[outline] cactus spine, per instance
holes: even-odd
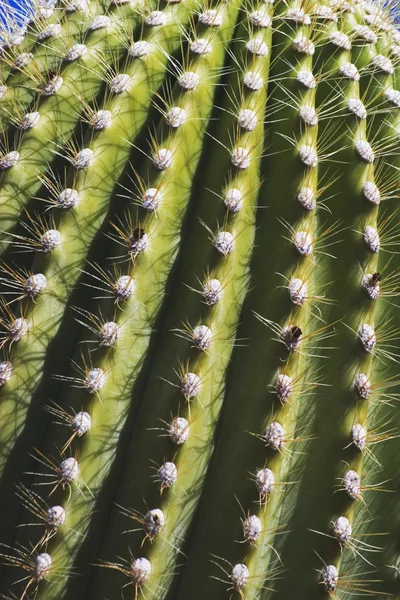
[[[382,598],[399,596],[398,450],[399,278],[398,188],[400,34],[396,28],[396,5],[354,0],[288,2],[281,0],[218,3],[76,0],[40,0],[27,26],[4,24],[0,79],[0,116],[2,128],[0,199],[1,242],[0,483],[2,593],[7,599],[128,598],[202,599],[209,597],[338,599],[350,594]]]

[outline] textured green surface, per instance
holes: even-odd
[[[367,595],[379,599],[400,597],[399,368],[400,351],[399,254],[400,35],[395,26],[397,4],[384,8],[377,2],[224,2],[212,5],[193,2],[92,2],[87,7],[61,2],[30,25],[24,39],[3,49],[0,81],[8,87],[0,101],[4,153],[19,150],[19,162],[0,173],[2,360],[13,364],[1,363],[0,416],[0,592],[5,598],[115,600],[122,598],[216,600],[221,598],[311,600]],[[63,79],[60,90],[46,98],[36,89],[49,69]],[[25,278],[42,273],[47,287],[32,298],[24,287]],[[70,424],[81,410],[91,416],[90,429],[79,436]],[[78,201],[68,208],[57,206],[57,195],[65,188],[76,190]],[[41,120],[27,132],[17,127],[24,113],[38,110]],[[44,253],[40,235],[57,229],[61,243]],[[87,52],[73,63],[62,59],[74,43],[87,45]],[[12,60],[26,50],[34,57],[23,71],[11,68]],[[60,36],[40,42],[36,36],[50,24],[60,25]],[[100,109],[112,118],[104,130],[96,130],[91,121]],[[64,522],[46,527],[47,509],[57,505]],[[81,169],[73,161],[83,148],[94,151],[88,164]],[[180,443],[171,436],[171,423],[179,417],[185,425]],[[370,385],[363,399],[354,383],[363,373]],[[278,447],[267,436],[271,425],[283,428]],[[362,451],[352,441],[354,426],[366,434]],[[345,487],[349,470],[360,476],[360,489]],[[20,340],[14,329],[22,316],[30,325]],[[168,465],[177,478],[170,486],[160,474]],[[102,375],[91,390],[85,383],[95,368]],[[335,537],[334,524],[340,516],[346,539]],[[115,283],[120,276],[127,277],[122,297],[116,293]],[[260,475],[271,478],[268,490],[256,488]],[[123,90],[113,90],[115,76],[130,83]],[[211,281],[218,287],[211,301],[204,290]],[[117,334],[111,341],[102,335],[107,328]],[[72,478],[71,464],[80,468]]]

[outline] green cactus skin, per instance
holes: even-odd
[[[177,465],[178,479],[173,490],[164,490],[161,496],[150,477],[144,486],[140,490],[128,476],[116,500],[117,506],[131,507],[133,516],[146,512],[146,507],[158,507],[165,515],[165,526],[145,553],[158,576],[149,582],[145,593],[156,598],[161,587],[166,590],[170,588],[175,564],[181,562],[180,548],[200,494],[213,443],[213,433],[222,405],[225,370],[234,346],[237,322],[248,279],[249,249],[253,245],[255,230],[256,190],[259,184],[259,169],[262,150],[262,126],[266,97],[264,88],[255,94],[246,93],[240,80],[234,72],[228,80],[233,94],[241,103],[232,105],[232,98],[226,97],[223,106],[227,113],[212,133],[226,149],[223,155],[218,147],[212,158],[216,165],[208,171],[204,185],[209,193],[197,196],[197,205],[183,246],[179,280],[185,283],[186,291],[178,288],[171,299],[174,309],[164,324],[158,343],[158,351],[153,362],[143,397],[143,407],[136,422],[124,466],[126,476],[133,470],[146,474],[149,466],[142,458],[148,455],[155,466],[171,460]],[[103,543],[102,559],[108,561],[110,554],[118,557],[123,549],[121,534],[130,524],[116,507]],[[203,306],[196,291],[205,273],[223,283],[223,295],[214,306]],[[219,255],[208,241],[216,232],[211,229],[218,221],[222,230],[233,234],[235,246],[232,256]],[[171,449],[171,440],[165,433],[172,419],[178,415],[189,423],[188,440]],[[233,171],[228,149],[233,140],[233,147],[251,148],[251,163],[248,169]],[[180,377],[187,373],[198,375],[201,388],[195,398],[185,399],[181,389],[176,390]],[[228,215],[220,197],[233,189],[239,189],[243,195],[243,206],[237,214]],[[257,66],[263,78],[268,74],[269,55],[255,60],[238,48],[237,57],[244,71],[251,65]],[[238,132],[235,110],[254,110],[258,126],[250,132]],[[108,593],[108,572],[104,571],[95,579],[90,594]],[[206,347],[201,351],[193,340],[193,330],[200,322],[209,329],[202,339]],[[169,382],[161,394],[157,394],[158,376]],[[134,556],[140,554],[142,540],[138,538],[136,545],[131,547]],[[270,32],[266,31],[262,37],[270,47]],[[176,357],[173,374],[169,359],[171,355]],[[237,38],[247,33],[243,22]]]
[[[19,436],[24,434],[25,421],[31,398],[39,384],[47,346],[57,333],[66,302],[85,263],[86,254],[99,226],[106,217],[112,190],[129,158],[130,148],[145,119],[150,101],[150,90],[157,90],[165,74],[166,51],[161,43],[179,44],[179,38],[172,33],[169,38],[165,28],[158,31],[151,30],[149,38],[157,50],[147,56],[145,61],[138,59],[131,64],[129,75],[136,84],[126,91],[115,96],[108,106],[113,117],[109,128],[94,134],[90,131],[83,145],[84,150],[88,146],[94,152],[92,163],[84,169],[72,169],[67,182],[78,194],[78,200],[73,209],[67,211],[59,228],[62,243],[48,255],[36,256],[32,269],[34,273],[46,273],[48,284],[42,294],[38,296],[27,318],[33,325],[15,349],[15,365],[11,382],[1,390],[2,399],[0,405],[1,419],[4,423],[0,442],[1,472],[7,467],[8,457]],[[172,21],[170,28],[178,30],[180,25]],[[142,104],[134,103],[138,93]],[[171,7],[169,11],[173,14],[176,7]],[[49,313],[52,317],[49,324]]]
[[[93,103],[101,90],[104,94],[104,83],[105,69],[115,56],[119,56],[125,47],[121,42],[119,35],[122,31],[129,38],[133,33],[139,13],[130,6],[125,6],[111,12],[109,27],[92,31],[86,31],[80,44],[86,47],[85,55],[72,61],[76,40],[71,40],[71,34],[54,40],[60,47],[53,53],[60,63],[58,69],[54,69],[52,64],[47,65],[49,51],[46,39],[42,60],[46,65],[46,71],[58,72],[64,83],[56,94],[37,99],[37,87],[43,86],[43,82],[38,76],[43,70],[40,60],[35,58],[31,69],[30,78],[24,73],[14,76],[17,80],[14,85],[4,96],[4,115],[9,118],[10,104],[19,124],[27,113],[38,112],[40,116],[39,122],[32,128],[24,132],[18,148],[20,155],[19,163],[3,174],[1,203],[5,206],[0,223],[3,232],[11,229],[21,217],[22,210],[31,197],[37,195],[43,189],[42,178],[46,166],[55,161],[68,141],[77,125],[85,107]],[[4,238],[3,249],[10,242],[10,238]],[[73,13],[79,21],[83,19],[81,13]],[[16,92],[8,99],[11,90]],[[89,28],[95,20],[91,17]]]
[[[221,599],[339,600],[346,597],[400,598],[399,442],[400,282],[399,247],[400,34],[396,29],[397,6],[362,0],[288,2],[278,0],[220,3],[62,0],[37,4],[35,17],[20,40],[7,36],[0,61],[2,145],[0,183],[1,274],[0,447],[0,596],[17,600]],[[63,81],[56,93],[45,97],[38,88],[49,70]],[[34,58],[21,70],[11,67],[16,57],[30,51]],[[32,127],[20,128],[21,118],[37,111]],[[77,50],[74,60],[64,59],[70,48]]]
[[[189,123],[171,130],[162,123],[157,134],[157,139],[163,139],[164,145],[173,152],[173,164],[163,172],[154,168],[149,159],[143,167],[150,188],[158,189],[162,199],[157,215],[144,220],[143,226],[148,235],[151,254],[147,261],[144,250],[143,259],[139,254],[133,278],[136,283],[135,300],[128,303],[119,320],[120,330],[118,341],[112,354],[108,352],[95,365],[106,373],[106,383],[95,398],[90,409],[91,418],[102,426],[102,435],[92,436],[88,434],[79,456],[80,475],[84,485],[89,487],[91,494],[83,501],[80,491],[74,490],[65,505],[68,516],[58,538],[53,541],[52,553],[56,560],[65,564],[72,560],[71,546],[78,551],[82,536],[82,524],[89,513],[92,505],[112,462],[115,445],[129,407],[133,408],[132,389],[138,369],[137,364],[142,361],[148,344],[148,336],[160,306],[166,278],[173,263],[181,233],[181,226],[187,203],[195,165],[200,155],[201,144],[218,80],[211,79],[223,66],[224,48],[216,32],[211,30],[208,37],[214,49],[206,58],[200,57],[189,62],[188,69],[193,70],[200,76],[201,82],[196,90],[183,93],[178,83],[172,91],[173,105],[182,107],[188,115],[197,115],[190,132]],[[62,581],[50,580],[39,593],[46,597],[57,596],[64,585]],[[223,38],[230,39],[236,14],[231,5],[229,21],[221,31]],[[72,390],[62,402],[65,407],[77,403],[76,390]],[[140,283],[146,273],[146,289],[141,289]],[[159,231],[158,220],[164,221],[164,232]],[[120,390],[116,407],[115,389]],[[146,306],[146,318],[139,305]],[[111,419],[114,426],[108,428]]]

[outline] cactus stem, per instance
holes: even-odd
[[[26,577],[9,591],[16,569],[5,570],[0,593],[15,600],[113,597],[201,599],[224,595],[256,600],[275,597],[339,600],[342,595],[396,596],[399,588],[398,507],[373,491],[390,491],[397,457],[400,343],[398,320],[400,285],[398,221],[400,116],[398,7],[395,0],[316,0],[228,0],[167,0],[166,7],[153,0],[33,0],[36,12],[27,26],[0,25],[0,193],[2,244],[0,318],[0,478],[5,491],[0,497],[4,541],[17,547],[2,562],[24,568]],[[95,556],[110,559],[96,573],[87,568]],[[380,535],[389,532],[382,549],[366,536]],[[24,474],[16,492],[22,506],[8,490]],[[367,579],[376,567],[377,579]]]

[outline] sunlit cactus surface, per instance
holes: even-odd
[[[361,596],[381,600],[400,597],[400,57],[399,4],[374,0],[34,0],[16,9],[2,0],[0,40],[0,597],[6,600],[339,600]]]

